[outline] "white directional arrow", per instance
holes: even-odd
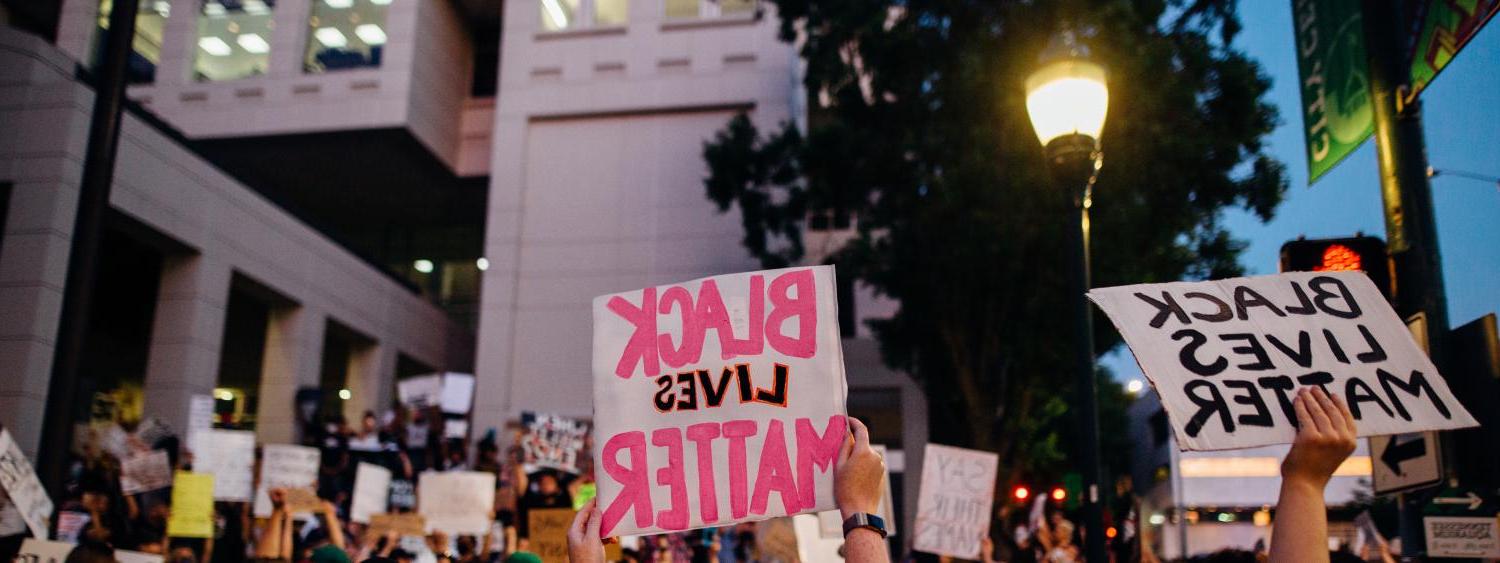
[[[1447,505],[1468,505],[1469,510],[1475,510],[1483,503],[1483,499],[1472,491],[1467,493],[1465,497],[1438,497],[1433,499],[1434,504]]]

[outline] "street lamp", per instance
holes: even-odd
[[[1044,52],[1043,64],[1026,79],[1027,108],[1033,126],[1042,145],[1055,183],[1064,190],[1068,220],[1074,225],[1066,229],[1070,259],[1067,293],[1072,299],[1073,317],[1074,366],[1083,439],[1081,460],[1084,490],[1082,497],[1086,560],[1091,561],[1108,561],[1099,491],[1103,473],[1100,465],[1099,426],[1092,335],[1091,309],[1085,296],[1090,284],[1089,215],[1092,188],[1102,163],[1099,141],[1108,107],[1108,92],[1104,68],[1088,60],[1088,52],[1076,42],[1071,32],[1065,31]]]

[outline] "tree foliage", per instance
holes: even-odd
[[[1077,32],[1109,74],[1110,114],[1101,140],[1105,160],[1094,192],[1092,214],[1093,281],[1096,286],[1240,275],[1238,257],[1244,245],[1222,227],[1222,211],[1237,206],[1269,220],[1287,187],[1282,164],[1267,156],[1262,142],[1279,118],[1263,97],[1271,84],[1258,65],[1232,46],[1239,28],[1233,0],[775,0],[784,41],[799,41],[811,107],[806,132],[788,124],[775,131],[759,132],[745,115],[735,118],[703,149],[710,171],[705,190],[723,211],[737,206],[745,228],[745,246],[769,268],[798,263],[806,258],[800,234],[810,213],[838,210],[856,217],[857,235],[836,257],[840,276],[851,276],[901,304],[894,317],[873,323],[886,363],[914,375],[928,393],[932,439],[998,451],[1014,479],[1022,475],[1052,476],[1062,469],[1071,439],[1068,308],[1064,287],[1067,254],[1059,249],[1066,227],[1064,189],[1053,186],[1025,108],[1024,82],[1044,47],[1064,26]],[[1122,451],[1123,393],[1113,385],[1103,389],[1106,440]],[[1102,317],[1096,317],[1096,351],[1110,350],[1120,340]]]

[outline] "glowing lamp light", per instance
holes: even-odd
[[[1126,383],[1126,391],[1132,395],[1139,394],[1143,390],[1144,386],[1143,382],[1138,379],[1133,379]]]
[[[1050,495],[1053,500],[1058,501],[1062,501],[1066,499],[1067,495],[1066,491],[1062,487],[1057,487],[1052,490]]]
[[[226,389],[220,389],[215,391],[215,395],[218,400],[227,401],[232,401],[234,398],[234,394],[230,391]]]
[[[1263,508],[1253,514],[1253,524],[1258,527],[1262,527],[1269,526],[1271,522],[1271,514],[1269,510]]]
[[[331,27],[323,27],[317,29],[314,33],[315,38],[322,44],[329,48],[341,48],[347,46],[347,38],[339,29]]]
[[[1151,525],[1156,525],[1158,526],[1163,524],[1166,522],[1166,518],[1163,514],[1159,513],[1154,513],[1149,516],[1148,521]]]
[[[379,25],[370,23],[360,25],[355,28],[354,33],[363,42],[367,45],[372,46],[385,45],[387,38],[386,34]]]
[[[1111,526],[1106,529],[1105,534],[1107,538],[1113,539],[1118,536],[1118,531],[1116,527]]]
[[[490,264],[486,257],[481,257],[476,259],[476,265],[477,269],[481,271],[485,271],[489,268]]]
[[[349,389],[345,388],[338,391],[338,397],[342,400],[348,400],[352,398],[352,393]]]
[[[1043,147],[1059,137],[1074,134],[1080,134],[1096,140],[1100,138],[1108,108],[1108,92],[1104,68],[1087,60],[1065,59],[1046,65],[1035,72],[1026,79],[1027,108],[1034,129]]]
[[[434,269],[434,263],[430,260],[424,259],[420,259],[413,262],[413,268],[420,273],[431,273]]]
[[[264,54],[269,52],[270,47],[267,41],[259,35],[254,33],[240,34],[235,41],[246,51],[253,54]]]
[[[232,53],[231,47],[224,41],[220,38],[215,36],[201,37],[198,41],[199,48],[211,56],[226,56]]]
[[[1024,486],[1016,486],[1013,491],[1013,498],[1019,501],[1023,501],[1030,497],[1030,492],[1028,488]]]

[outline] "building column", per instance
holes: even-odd
[[[269,313],[267,335],[263,356],[261,380],[259,391],[256,429],[258,440],[264,443],[296,444],[300,440],[295,400],[297,388],[318,386],[327,320],[326,312],[307,306],[274,307]]]
[[[190,398],[195,395],[210,395],[217,383],[231,273],[231,269],[219,260],[199,254],[165,256],[154,317],[144,385],[145,415],[163,420],[181,433],[188,428]]]
[[[384,342],[375,342],[355,347],[351,352],[347,381],[347,385],[351,392],[351,398],[344,402],[344,415],[351,425],[356,424],[367,410],[379,413],[390,405],[394,387],[397,358],[397,352],[394,346]]]

